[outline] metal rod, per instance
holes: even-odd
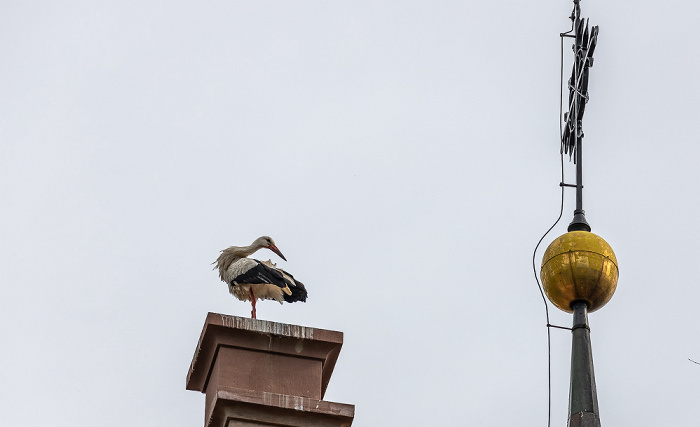
[[[569,403],[569,427],[601,427],[598,405],[593,363],[590,333],[587,316],[588,307],[586,302],[578,301],[572,304],[573,312],[571,370],[570,396]]]
[[[582,171],[583,167],[582,163],[582,135],[580,132],[580,121],[578,121],[575,128],[576,148],[575,156],[576,164],[576,208],[574,211],[574,216],[572,221],[568,227],[568,231],[591,231],[591,228],[585,217],[585,212],[582,206],[582,191],[583,187],[582,178]]]
[[[578,135],[576,135],[577,140],[576,155],[577,164],[576,165],[576,211],[580,211],[583,212],[582,201],[582,191],[583,187],[582,182],[582,138]],[[577,133],[580,131],[577,129]]]

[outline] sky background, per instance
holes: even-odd
[[[263,252],[307,285],[309,302],[281,306],[268,300],[257,305],[260,319],[342,331],[346,339],[325,399],[356,405],[355,426],[502,426],[516,423],[547,426],[547,345],[544,308],[532,271],[532,249],[560,212],[559,121],[560,33],[570,28],[571,1],[164,1],[4,1],[0,4],[0,422],[2,426],[89,426],[202,426],[205,395],[185,390],[185,379],[207,312],[249,316],[250,306],[233,298],[210,265],[224,247],[249,244],[260,235],[271,235],[289,262]],[[601,27],[585,117],[584,207],[591,227],[613,247],[620,265],[618,290],[608,305],[590,316],[600,414],[603,425],[695,426],[700,383],[700,356],[697,269],[700,155],[696,126],[699,110],[697,1],[615,1],[582,0],[582,15]],[[552,330],[552,425],[566,425],[571,337],[567,330]],[[544,248],[567,228],[574,206],[574,190],[567,190],[563,219],[536,254],[538,268]],[[570,326],[571,316],[550,306],[552,324]],[[571,42],[565,41],[565,76],[571,72]],[[566,161],[566,181],[574,181],[574,167]]]

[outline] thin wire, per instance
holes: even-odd
[[[536,268],[536,253],[543,240],[560,221],[563,215],[564,201],[564,191],[565,187],[561,185],[561,196],[560,211],[557,219],[549,228],[539,240],[533,252],[532,263],[533,271],[544,305],[545,309],[547,333],[548,361],[548,427],[551,427],[551,332],[551,327],[555,327],[563,329],[569,329],[550,324],[548,305],[544,292],[540,283]],[[563,33],[560,36],[561,45],[560,50],[560,87],[559,130],[560,152],[561,178],[561,183],[565,183],[564,176],[564,157],[562,139],[563,132],[562,125],[563,99],[563,75],[564,71],[563,64]]]
[[[553,228],[558,224],[561,219],[563,214],[564,194],[564,187],[561,187],[561,199],[560,212],[558,218],[539,240],[533,252],[532,263],[533,271],[545,308],[547,331],[548,361],[548,427],[551,427],[551,337],[550,324],[548,307],[544,293],[537,274],[536,265],[536,253],[541,243]],[[560,153],[562,169],[562,182],[564,182],[563,177],[563,153]]]
[[[547,327],[551,328],[555,328],[567,330],[573,331],[573,328],[566,327],[560,326],[549,324],[547,324]]]

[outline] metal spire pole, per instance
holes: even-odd
[[[588,309],[586,302],[578,301],[572,304],[573,311],[571,373],[568,427],[601,427],[598,405],[591,344],[587,315]]]
[[[574,0],[574,9],[571,16],[573,34],[564,33],[560,36],[574,38],[574,63],[571,77],[568,83],[569,91],[569,108],[565,117],[566,127],[562,136],[562,150],[573,157],[576,164],[576,206],[573,219],[568,227],[568,231],[592,231],[586,220],[582,200],[583,180],[582,143],[583,137],[582,120],[588,98],[588,87],[589,69],[593,64],[593,53],[597,43],[598,27],[594,26],[589,33],[588,21],[580,19],[580,0]],[[582,299],[574,299],[570,304],[573,314],[570,394],[568,427],[601,427],[599,415],[590,336],[587,315],[590,303]]]

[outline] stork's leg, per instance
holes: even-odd
[[[250,294],[252,305],[252,310],[251,314],[253,319],[256,319],[256,299],[254,295],[252,287],[250,289]]]

